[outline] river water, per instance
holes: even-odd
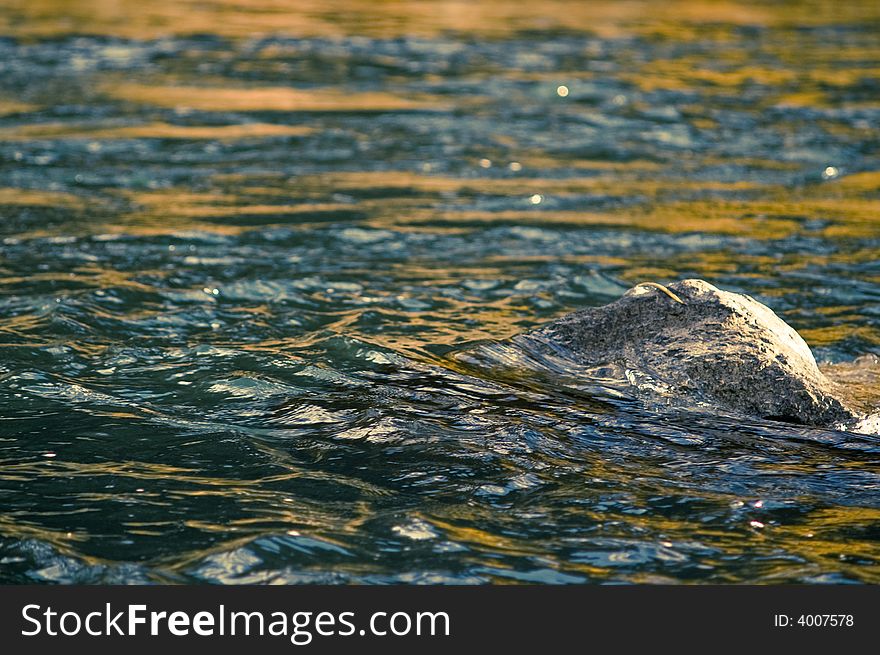
[[[1,582],[454,583],[880,582],[880,438],[640,404],[578,376],[463,370],[446,354],[471,342],[507,337],[578,308],[610,302],[635,283],[698,277],[764,301],[801,332],[827,370],[868,407],[880,396],[880,7],[874,3],[625,2],[456,2],[108,1],[11,0],[0,7],[0,574]]]

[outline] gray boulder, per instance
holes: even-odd
[[[613,367],[620,371],[636,371],[663,385],[670,395],[698,399],[739,413],[811,426],[873,430],[871,421],[844,401],[841,389],[822,374],[805,340],[770,309],[749,296],[723,291],[700,279],[688,279],[663,287],[653,284],[638,285],[608,305],[576,311],[531,332],[513,337],[510,342],[525,352],[570,361],[582,368]]]

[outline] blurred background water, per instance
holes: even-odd
[[[766,302],[803,334],[827,369],[871,405],[880,389],[880,5],[874,2],[544,2],[195,0],[5,0],[0,15],[0,582],[435,583],[880,582],[880,440],[876,437],[641,406],[598,384],[458,369],[445,354],[455,346],[513,335],[571,310],[611,301],[633,283],[699,277]]]

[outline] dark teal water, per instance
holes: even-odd
[[[314,26],[315,14],[279,18],[275,35],[252,35],[269,17],[246,3],[231,19],[183,6],[178,23],[70,19],[37,12],[47,2],[0,9],[0,388],[0,582],[433,583],[880,582],[880,438],[640,405],[595,381],[459,370],[444,354],[474,340],[506,337],[579,307],[609,302],[634,283],[696,277],[757,297],[795,326],[866,407],[880,397],[880,110],[878,18],[870,9],[817,13],[811,4],[770,10],[742,3],[744,14],[685,13],[679,21],[634,14],[601,21],[524,22],[495,13],[488,35],[462,19],[413,13],[398,26],[384,7]]]

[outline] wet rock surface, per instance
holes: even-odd
[[[512,341],[526,350],[564,357],[590,367],[613,365],[648,373],[672,394],[700,398],[737,412],[811,426],[854,427],[866,418],[843,401],[843,391],[820,371],[808,345],[795,330],[764,305],[749,296],[723,291],[703,280],[691,279],[672,283],[666,290],[650,285],[637,285],[612,304],[571,313],[537,330],[514,337]]]

